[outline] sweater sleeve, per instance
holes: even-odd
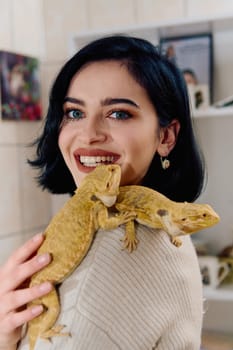
[[[138,225],[137,232],[139,243],[137,250],[131,253],[122,249],[122,244],[120,240],[124,234],[124,225],[112,231],[99,231],[93,244],[88,254],[82,263],[75,271],[60,287],[61,313],[57,324],[65,324],[73,336],[69,339],[54,338],[52,343],[45,344],[43,340],[39,340],[35,350],[55,350],[63,348],[70,350],[126,350],[200,350],[200,344],[202,321],[202,285],[198,262],[195,251],[189,236],[182,237],[183,245],[178,248],[173,245],[165,232]],[[22,350],[29,349],[22,346]]]

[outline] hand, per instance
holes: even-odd
[[[37,250],[44,240],[43,234],[38,234],[14,252],[7,261],[0,269],[0,350],[12,350],[16,349],[17,344],[20,339],[23,324],[36,317],[43,311],[43,307],[38,305],[30,308],[26,308],[27,303],[48,293],[52,289],[52,285],[48,282],[29,288],[26,284],[32,275],[47,265],[51,261],[51,257],[49,254],[35,255]]]

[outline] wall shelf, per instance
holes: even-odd
[[[220,108],[210,107],[206,109],[193,111],[193,117],[196,118],[214,118],[233,117],[233,107],[226,107]]]
[[[207,287],[203,287],[204,292],[204,296],[207,300],[222,301],[229,301],[233,302],[233,284],[228,284],[230,285],[223,285],[219,287],[216,289],[210,289]]]
[[[139,36],[149,40],[155,44],[158,44],[160,38],[195,34],[206,32],[225,31],[233,28],[233,13],[227,13],[220,16],[208,16],[192,17],[180,18],[175,20],[165,21],[156,21],[156,23],[150,23],[146,25],[141,25],[124,27],[109,29],[104,29],[96,31],[85,31],[78,33],[73,33],[70,38],[70,51],[71,55],[88,42],[102,36],[112,34],[125,33],[136,36]]]

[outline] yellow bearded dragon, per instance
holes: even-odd
[[[108,229],[116,228],[121,224],[127,221],[130,217],[125,212],[121,215],[108,217],[107,207],[113,206],[119,192],[119,187],[121,176],[121,168],[117,165],[100,165],[83,180],[81,185],[76,191],[75,195],[66,202],[64,206],[54,217],[45,231],[45,239],[37,254],[50,253],[52,257],[51,263],[46,267],[32,276],[30,286],[36,285],[46,281],[50,281],[54,284],[60,283],[75,270],[87,253],[96,232],[99,228]],[[63,326],[60,325],[54,326],[60,312],[60,308],[58,296],[55,287],[50,293],[40,298],[33,301],[28,305],[35,305],[42,304],[44,308],[42,314],[29,322],[28,327],[30,350],[33,350],[38,337],[48,339],[53,336],[69,335],[69,333],[61,333]]]
[[[132,185],[130,186],[124,186],[120,187],[120,191],[115,206],[119,213],[127,212],[129,214],[135,215],[134,220],[130,220],[126,225],[126,233],[124,239],[126,248],[130,251],[135,250],[138,243],[135,232],[134,221],[147,226],[158,229],[163,229],[171,238],[171,242],[175,245],[179,247],[183,242],[177,237],[181,235],[191,234],[218,223],[220,219],[217,213],[207,204],[203,204],[183,202],[176,202],[169,199],[160,193],[149,188],[141,186]]]
[[[31,286],[50,280],[54,284],[60,283],[75,270],[87,253],[96,233],[99,228],[112,229],[124,223],[126,224],[126,231],[124,239],[126,248],[130,251],[136,249],[137,242],[134,226],[134,221],[153,228],[159,228],[165,230],[171,237],[172,242],[178,247],[181,243],[177,235],[190,234],[209,226],[213,225],[219,221],[219,217],[210,206],[203,204],[183,203],[173,202],[158,192],[142,186],[124,186],[119,188],[121,173],[120,165],[100,165],[85,178],[75,194],[65,205],[52,220],[45,232],[45,240],[38,251],[39,255],[49,251],[53,259],[49,265],[31,277]],[[42,314],[29,322],[29,336],[30,350],[33,350],[38,337],[45,338],[61,335],[70,335],[61,332],[63,325],[54,326],[60,311],[60,307],[57,293],[55,288],[47,295],[34,301],[29,305],[42,304],[45,309]]]

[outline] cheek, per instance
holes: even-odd
[[[127,141],[128,148],[132,154],[136,154],[138,159],[140,155],[143,159],[143,157],[151,159],[156,151],[159,143],[159,138],[158,138],[156,130],[152,131],[153,130],[148,130],[145,132],[139,132],[135,133],[132,131],[130,135],[128,135],[127,139],[126,143]]]
[[[61,131],[58,138],[58,145],[61,152],[64,160],[67,166],[69,166],[68,162],[69,146],[69,138],[67,134],[64,130],[61,130]]]
[[[59,134],[58,141],[58,145],[62,153],[63,153],[68,150],[69,145],[71,142],[71,136],[69,132],[65,126],[61,129],[61,130]]]

